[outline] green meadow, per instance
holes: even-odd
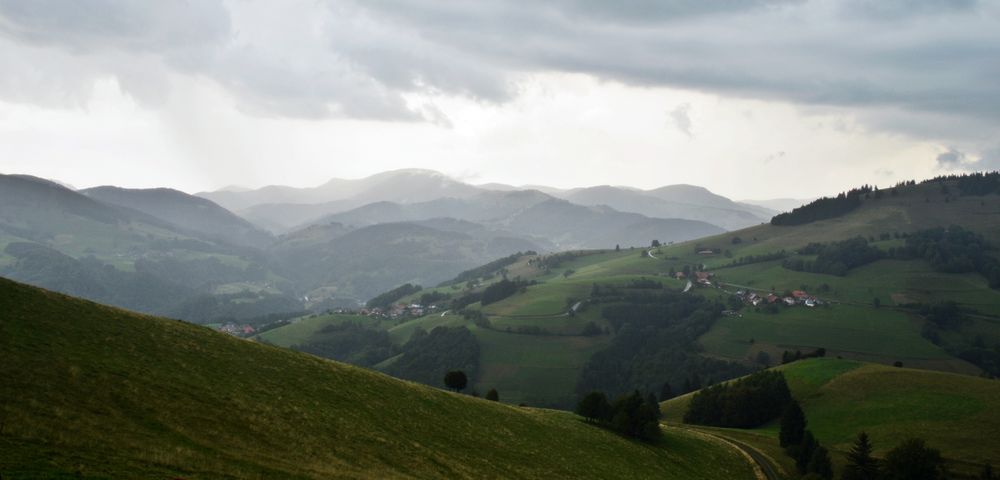
[[[733,450],[683,431],[667,431],[663,439],[652,445],[633,441],[587,424],[573,414],[519,407],[447,392],[289,350],[238,339],[184,322],[141,316],[0,279],[0,378],[0,473],[5,478],[176,478],[201,479],[284,478],[580,478],[753,479],[750,464]]]
[[[1000,382],[964,375],[896,367],[834,358],[820,358],[800,361],[778,367],[785,375],[794,398],[799,401],[807,417],[808,427],[822,443],[833,451],[835,467],[843,466],[844,458],[858,432],[864,431],[869,434],[875,447],[875,456],[880,456],[908,437],[924,438],[931,447],[941,450],[954,472],[971,474],[987,463],[1000,464],[1000,437],[994,434],[1000,426]],[[777,446],[778,423],[774,422],[753,430],[713,429],[708,430],[748,443],[769,454],[787,470],[795,469]],[[662,407],[668,424],[680,423],[691,396],[686,395],[663,403]]]

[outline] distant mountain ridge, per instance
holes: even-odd
[[[297,188],[272,186],[246,191],[229,189],[197,194],[228,208],[257,225],[277,233],[285,233],[310,224],[321,223],[328,217],[382,202],[388,202],[405,205],[441,201],[437,206],[444,208],[456,205],[446,200],[465,200],[490,196],[510,202],[511,198],[502,195],[518,192],[533,192],[524,195],[561,199],[589,207],[604,205],[624,213],[636,213],[652,218],[694,220],[732,230],[767,222],[776,212],[760,206],[735,202],[700,187],[688,185],[671,185],[650,190],[608,186],[567,189],[533,185],[517,187],[498,183],[478,185],[463,183],[431,170],[408,169],[385,172],[358,180],[333,179],[315,188]],[[446,210],[431,216],[444,217],[451,216]],[[455,216],[466,220],[475,221],[467,216]],[[393,221],[402,221],[408,218],[398,218]],[[419,218],[430,218],[425,213]]]
[[[102,186],[79,191],[79,193],[106,203],[134,209],[167,221],[184,229],[201,233],[237,245],[261,248],[268,246],[274,241],[273,235],[256,227],[251,223],[209,200],[167,188],[145,189],[127,189],[110,186]]]

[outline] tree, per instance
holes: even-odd
[[[763,351],[759,351],[756,357],[756,362],[761,365],[766,367],[770,365],[770,356],[767,352]]]
[[[650,407],[650,408],[655,414],[655,418],[658,419],[662,418],[662,413],[661,411],[655,395],[652,393],[648,393],[646,397],[646,405]]]
[[[924,440],[912,438],[905,441],[887,453],[883,462],[883,480],[942,480],[947,478],[947,472],[940,451],[926,446]]]
[[[871,454],[873,449],[868,436],[865,432],[860,432],[857,437],[851,450],[847,455],[847,462],[841,476],[841,480],[876,480],[879,474],[878,461]]]
[[[807,465],[806,469],[807,473],[813,473],[824,479],[828,480],[833,477],[832,464],[827,449],[819,445],[817,445]]]
[[[660,436],[659,423],[656,411],[644,400],[637,390],[632,393],[619,397],[612,406],[613,415],[610,424],[612,429],[626,436],[646,440],[654,440]]]
[[[495,388],[491,388],[487,393],[485,397],[487,400],[494,401],[499,401],[499,397],[498,392]]]
[[[620,250],[620,245],[618,244],[616,244],[615,249],[616,252],[619,252]]]
[[[785,409],[781,416],[779,438],[779,442],[780,446],[785,447],[799,445],[803,438],[807,422],[803,412],[797,401],[792,400]]]
[[[655,247],[654,248],[662,246],[659,240],[654,239],[651,243],[651,247]]]
[[[575,413],[585,418],[590,422],[602,422],[610,419],[611,407],[604,393],[595,391],[588,394],[581,399],[576,408]]]
[[[664,382],[660,390],[660,401],[665,401],[674,398],[675,395],[669,382]]]
[[[811,459],[812,459],[813,454],[819,445],[810,430],[806,430],[803,436],[802,442],[795,448],[795,452],[796,467],[801,474],[807,473],[807,468]]]
[[[459,392],[467,386],[468,380],[466,374],[462,371],[448,371],[444,378],[444,382],[447,387]]]

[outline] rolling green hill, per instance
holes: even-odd
[[[278,348],[225,336],[187,323],[139,315],[0,279],[0,434],[0,473],[5,478],[492,478],[753,478],[751,466],[735,451],[681,431],[667,431],[663,440],[655,445],[637,443],[589,425],[567,413],[513,407],[405,382],[369,371]]]
[[[858,208],[839,217],[793,226],[763,225],[689,242],[636,249],[580,251],[554,255],[526,256],[502,268],[508,277],[537,282],[504,299],[484,306],[474,302],[466,308],[485,314],[492,329],[485,329],[451,311],[446,317],[427,317],[387,326],[394,343],[403,344],[418,327],[429,330],[437,326],[464,326],[474,333],[481,348],[481,379],[475,379],[479,390],[502,386],[502,400],[568,407],[580,392],[574,389],[592,355],[610,348],[619,338],[603,314],[605,306],[591,301],[594,286],[620,286],[643,278],[661,283],[665,290],[682,291],[688,282],[670,277],[671,272],[704,267],[723,288],[694,288],[688,293],[716,301],[729,310],[736,290],[754,290],[762,294],[804,289],[824,301],[822,308],[782,307],[774,310],[744,305],[736,315],[708,318],[706,332],[685,348],[698,353],[706,361],[737,362],[743,369],[776,364],[784,351],[826,348],[831,356],[890,365],[898,361],[909,367],[975,375],[985,371],[1000,375],[1000,290],[991,289],[987,278],[976,272],[948,273],[922,258],[885,258],[847,270],[844,275],[790,270],[782,265],[783,259],[815,260],[816,254],[795,254],[812,242],[830,243],[862,235],[870,246],[884,253],[906,246],[906,236],[927,228],[959,224],[1000,246],[1000,194],[960,196],[956,180],[902,186],[860,198]],[[411,304],[430,291],[443,292],[455,298],[480,291],[499,280],[501,272],[476,271],[478,278],[463,278],[461,282],[422,291],[400,300]],[[957,301],[962,318],[949,328],[930,328],[919,304],[932,305],[945,301]],[[655,371],[641,362],[633,367],[645,371],[643,384],[634,387],[657,391],[656,383],[670,382],[676,391],[686,379],[678,372]],[[591,321],[606,334],[589,337],[580,335]],[[532,355],[519,355],[522,345],[531,345]],[[783,252],[772,260],[750,257]],[[566,314],[577,303],[580,309],[573,315]]]
[[[908,437],[924,438],[931,447],[941,450],[955,472],[977,472],[983,463],[1000,463],[1000,438],[994,434],[1000,426],[1000,382],[967,376],[829,358],[820,358],[795,362],[776,368],[784,373],[794,398],[799,401],[807,417],[808,427],[823,445],[834,450],[834,463],[839,466],[858,432],[866,431],[870,436],[879,457]],[[786,461],[777,445],[777,421],[754,430],[708,429],[751,444],[782,463]],[[686,395],[662,403],[662,408],[668,423],[680,423],[691,396]]]

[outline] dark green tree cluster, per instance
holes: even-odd
[[[662,282],[646,278],[645,277],[638,279],[632,279],[626,282],[623,288],[632,289],[646,289],[659,290],[663,288]]]
[[[948,181],[956,182],[960,194],[964,196],[981,196],[993,193],[1000,193],[1000,172],[994,171],[987,172],[978,172],[966,174],[957,174],[940,176],[921,182],[921,184],[928,184],[937,183],[943,185]]]
[[[694,395],[684,416],[684,423],[713,426],[741,428],[751,428],[761,425],[778,417],[792,398],[783,374],[776,371],[761,371],[744,378],[725,384],[720,384],[701,390]]]
[[[577,405],[576,410],[577,414],[584,417],[589,422],[598,424],[628,437],[649,441],[657,440],[661,434],[659,423],[661,413],[655,397],[651,394],[644,398],[637,390],[632,393],[618,397],[613,403],[609,403],[605,394],[601,392],[592,392],[584,396]]]
[[[803,412],[797,401],[791,400],[784,409],[780,419],[779,443],[795,461],[797,470],[803,475],[816,477],[827,480],[833,477],[832,463],[826,448],[821,445],[807,428],[807,422]]]
[[[819,348],[811,352],[804,353],[799,350],[793,352],[789,351],[783,351],[782,358],[781,364],[785,364],[804,359],[825,357],[826,353],[826,348]]]
[[[909,234],[906,238],[904,246],[889,249],[889,256],[900,259],[922,259],[928,261],[935,270],[947,273],[966,273],[975,272],[985,276],[991,288],[1000,288],[1000,262],[989,253],[996,248],[982,236],[958,226],[951,226],[947,228],[932,228]]]
[[[847,455],[847,461],[840,476],[841,480],[943,480],[949,477],[944,462],[939,451],[929,447],[921,439],[907,439],[887,453],[883,461],[872,456],[873,447],[866,432],[860,432]],[[797,470],[806,477],[826,479],[833,479],[833,470],[828,451],[819,443],[808,429],[805,417],[797,402],[792,401],[782,415],[779,437],[780,444],[795,461]],[[991,466],[986,465],[980,478],[992,478]]]
[[[699,377],[699,387],[702,381],[720,381],[741,376],[751,372],[750,368],[737,363],[704,357],[698,353],[697,339],[706,332],[721,315],[722,305],[701,297],[668,290],[658,291],[641,290],[637,291],[619,290],[603,285],[598,289],[602,295],[588,299],[591,304],[601,305],[602,317],[607,320],[615,334],[607,348],[592,355],[582,369],[576,389],[578,395],[593,391],[604,391],[616,395],[634,391],[658,391],[665,382],[679,386]]]
[[[464,371],[458,370],[453,370],[446,373],[444,377],[444,382],[447,387],[457,392],[459,392],[467,386],[468,382],[468,378]]]
[[[799,250],[800,254],[809,255],[813,254],[818,255],[814,261],[807,261],[799,258],[786,260],[781,263],[784,268],[791,270],[845,276],[850,269],[859,267],[878,260],[884,257],[883,252],[876,247],[869,245],[868,240],[861,236],[846,240],[827,244],[812,243]]]
[[[519,280],[512,281],[505,278],[489,286],[483,290],[480,300],[483,306],[494,303],[509,297],[518,292],[519,289],[529,284]]]
[[[528,255],[536,255],[537,253],[533,251],[527,251],[525,252],[520,252],[501,258],[475,268],[461,272],[453,279],[440,284],[437,286],[444,286],[457,285],[471,280],[473,281],[493,274],[515,263],[522,257]]]
[[[423,288],[419,285],[415,285],[407,283],[383,293],[369,300],[366,305],[370,308],[385,308],[402,298],[408,295],[419,292]]]
[[[737,266],[781,260],[785,259],[789,256],[788,252],[783,249],[782,250],[775,252],[763,254],[755,255],[742,256],[730,262],[727,266]]]
[[[547,272],[557,268],[565,262],[587,255],[587,252],[581,251],[567,251],[548,255],[529,261],[529,264],[533,265]]]
[[[447,372],[454,370],[460,370],[466,374],[469,379],[475,379],[478,373],[480,353],[480,347],[474,335],[466,327],[436,327],[428,333],[418,329],[411,338],[402,348],[402,355],[385,370],[390,375],[430,385],[439,385]]]
[[[320,329],[312,342],[291,347],[294,349],[315,355],[361,366],[370,367],[398,354],[400,349],[392,343],[387,331],[368,328],[351,322],[340,324],[331,324]]]
[[[419,300],[419,303],[426,306],[435,304],[451,298],[450,294],[443,292],[439,292],[433,291],[422,294]]]
[[[794,209],[790,212],[782,213],[772,218],[770,224],[777,226],[789,226],[800,225],[817,221],[841,216],[854,210],[860,206],[862,196],[873,191],[873,187],[866,186],[839,194],[836,198],[824,197],[810,203]]]

